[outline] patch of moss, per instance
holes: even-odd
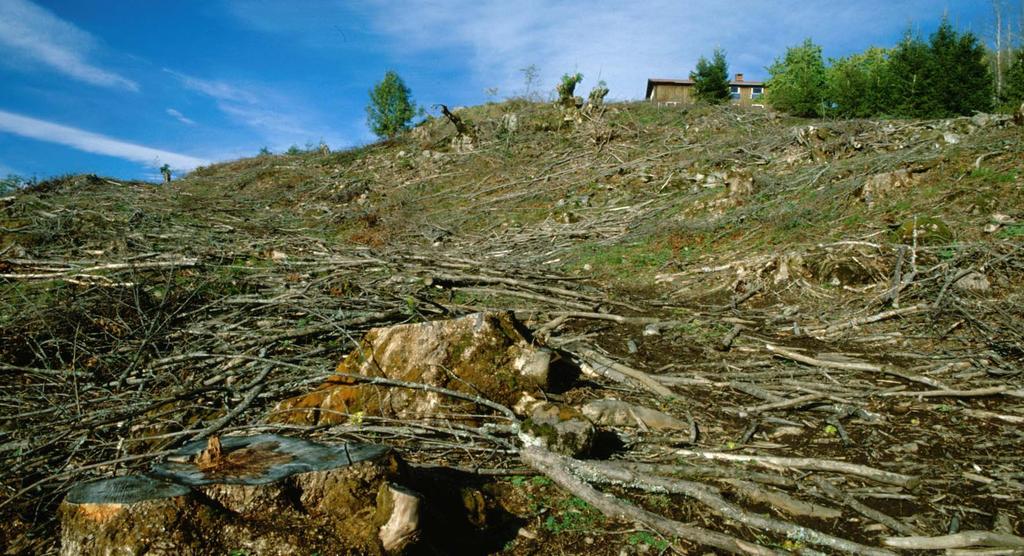
[[[919,217],[903,222],[893,233],[893,241],[909,245],[915,242],[919,245],[942,245],[951,243],[955,239],[952,231],[944,220],[933,217]]]

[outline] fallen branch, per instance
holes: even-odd
[[[627,377],[632,381],[638,383],[651,392],[661,397],[671,399],[677,397],[675,393],[658,382],[648,374],[644,372],[614,361],[592,349],[584,347],[574,348],[574,353],[591,367],[595,373],[618,382],[626,382],[623,377]]]
[[[716,460],[739,462],[750,462],[765,466],[786,467],[794,469],[834,472],[859,476],[882,483],[895,485],[907,488],[913,488],[920,482],[920,478],[877,469],[863,465],[833,460],[809,458],[796,458],[701,451],[679,449],[673,452],[678,455]]]
[[[578,477],[589,482],[600,482],[633,488],[641,488],[652,491],[678,493],[698,500],[716,514],[751,527],[784,535],[788,538],[795,538],[814,545],[825,546],[845,552],[867,556],[892,556],[891,552],[885,549],[870,547],[823,533],[819,531],[760,514],[749,512],[727,501],[713,488],[703,484],[654,476],[641,476],[619,467],[614,467],[595,461],[583,462],[542,450],[544,453],[534,452],[523,460],[533,465],[539,460],[573,477]]]
[[[858,318],[821,328],[807,329],[807,332],[813,336],[828,336],[844,330],[900,316],[906,316],[916,314],[931,309],[932,305],[925,303],[908,307],[884,311],[870,316]]]
[[[777,552],[761,545],[747,542],[721,533],[675,521],[638,507],[626,501],[598,491],[570,471],[567,465],[569,458],[557,455],[541,447],[531,446],[523,449],[520,454],[522,461],[535,469],[572,494],[583,500],[610,518],[640,523],[668,537],[676,537],[724,550],[731,553],[758,556],[777,556]]]
[[[972,531],[963,531],[955,534],[931,537],[916,536],[908,537],[890,537],[883,540],[884,544],[891,547],[912,550],[940,550],[964,548],[977,546],[1015,548],[1024,548],[1024,538],[1009,534],[986,531],[974,530]]]
[[[967,390],[945,390],[923,391],[909,391],[887,392],[879,394],[879,396],[888,397],[896,397],[900,396],[915,397],[981,397],[990,396],[1003,393],[1010,390],[1009,386],[1003,385],[999,386]]]
[[[894,531],[906,535],[915,535],[919,534],[917,530],[890,516],[872,508],[862,503],[851,495],[834,486],[823,477],[811,477],[815,482],[828,496],[841,501],[858,513],[883,525]]]
[[[808,356],[783,348],[769,344],[765,344],[767,350],[780,356],[786,358],[817,367],[856,371],[881,372],[882,368],[876,365],[865,363],[849,362],[831,361],[818,359]]]

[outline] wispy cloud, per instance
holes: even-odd
[[[233,83],[221,80],[205,79],[165,68],[164,71],[178,79],[185,88],[201,94],[214,100],[218,109],[227,116],[236,122],[261,132],[264,139],[279,145],[314,140],[325,135],[321,132],[314,131],[309,123],[322,120],[293,99],[270,88],[261,85]]]
[[[224,101],[252,104],[259,103],[258,95],[245,89],[241,86],[218,80],[205,79],[189,75],[166,68],[163,71],[177,78],[185,88],[219,100]]]
[[[190,126],[196,124],[195,121],[185,116],[179,111],[173,108],[167,108],[165,112],[169,115],[174,118],[180,122]]]
[[[63,145],[91,153],[111,156],[144,164],[150,167],[157,167],[163,164],[167,164],[176,169],[189,170],[198,166],[210,164],[208,160],[131,143],[83,130],[0,110],[0,131],[12,133],[24,137]]]
[[[93,36],[70,23],[57,17],[53,13],[26,0],[1,0],[0,5],[0,49],[25,59],[42,64],[77,80],[99,86],[135,91],[139,90],[138,83],[116,73],[101,68],[87,61],[85,55],[97,49],[97,41]]]
[[[523,88],[521,69],[533,63],[540,67],[543,89],[550,90],[563,72],[581,71],[588,85],[602,78],[608,82],[614,98],[642,98],[647,77],[686,77],[700,55],[709,55],[718,45],[726,49],[732,69],[754,78],[765,77],[765,68],[789,46],[809,36],[826,45],[826,53],[842,53],[843,49],[860,48],[898,33],[913,18],[937,19],[942,13],[932,0],[869,0],[827,3],[802,0],[736,0],[732,2],[713,0],[627,2],[604,0],[582,3],[566,0],[520,0],[512,11],[505,0],[447,0],[443,3],[412,0],[369,0],[367,4],[374,27],[387,38],[382,41],[404,57],[419,53],[458,52],[479,86],[498,86],[504,94]],[[977,0],[947,0],[951,7],[967,5]]]

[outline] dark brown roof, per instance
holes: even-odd
[[[671,84],[687,86],[691,86],[696,83],[691,79],[676,79],[654,78],[648,78],[647,87],[645,97],[649,99],[654,86],[660,84]],[[730,86],[764,87],[764,82],[758,81],[733,81],[728,82]]]

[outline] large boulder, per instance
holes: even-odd
[[[293,423],[330,424],[345,422],[367,415],[403,418],[445,417],[451,419],[475,414],[479,411],[473,402],[457,399],[438,392],[387,385],[360,384],[359,377],[377,377],[450,389],[491,400],[512,407],[524,393],[549,388],[554,378],[550,370],[551,352],[531,345],[510,312],[486,312],[448,320],[371,329],[357,348],[338,365],[337,372],[315,391],[280,403],[275,414],[275,419]]]

